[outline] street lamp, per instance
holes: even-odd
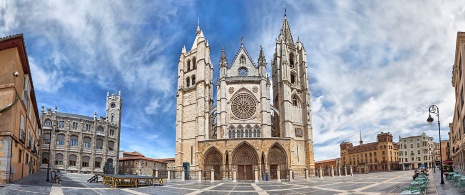
[[[439,112],[439,108],[435,105],[433,105],[429,107],[429,116],[427,120],[427,122],[431,125],[434,120],[431,116],[431,114],[436,114],[438,118],[438,122],[439,136],[439,140],[440,148],[439,146],[440,152],[440,164],[441,180],[440,184],[444,184],[443,171],[442,153],[441,146],[441,140],[440,127]]]
[[[52,137],[52,130],[49,130],[50,139],[49,142],[49,151],[48,155],[49,153],[48,160],[47,175],[46,182],[49,182],[49,177],[50,173],[49,175],[50,166],[51,150],[51,145],[52,141],[51,143]],[[56,133],[59,132],[58,125],[57,123],[57,126],[55,130]]]

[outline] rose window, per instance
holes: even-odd
[[[240,119],[247,119],[251,117],[255,114],[256,110],[256,101],[254,97],[250,94],[246,93],[241,93],[236,96],[233,100],[231,105],[231,109],[234,116]]]

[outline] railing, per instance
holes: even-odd
[[[97,154],[103,154],[103,150],[101,149],[96,149],[95,152]]]
[[[105,133],[101,131],[96,131],[96,135],[103,136],[105,136]]]

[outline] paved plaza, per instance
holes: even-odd
[[[45,172],[39,172],[11,184],[7,184],[0,188],[0,194],[42,194],[46,195],[51,194],[81,195],[104,194],[134,194],[138,195],[149,194],[242,194],[258,194],[262,195],[269,194],[319,194],[324,195],[337,194],[341,195],[348,194],[399,194],[403,188],[407,187],[412,179],[413,171],[396,171],[394,172],[386,172],[363,174],[355,174],[354,176],[330,177],[328,176],[323,178],[313,177],[308,180],[300,180],[277,182],[278,181],[245,182],[219,181],[213,182],[205,181],[201,182],[191,181],[170,180],[163,186],[153,186],[134,188],[121,188],[113,189],[100,183],[89,183],[85,182],[92,176],[83,174],[63,174],[61,184],[52,184],[45,181],[46,176]],[[437,194],[434,182],[439,177],[430,175],[431,183],[427,194]]]

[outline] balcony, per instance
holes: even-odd
[[[71,151],[78,151],[78,146],[70,146],[69,149]]]
[[[105,133],[102,131],[96,131],[96,135],[101,136],[105,136]]]
[[[83,152],[87,153],[91,153],[91,149],[89,148],[85,148],[84,147]]]
[[[115,155],[115,151],[108,151],[107,155],[115,156],[113,155]]]
[[[56,148],[54,149],[59,150],[64,150],[65,149],[64,145],[56,145]]]
[[[95,152],[97,154],[103,154],[103,150],[101,149],[96,149]]]

